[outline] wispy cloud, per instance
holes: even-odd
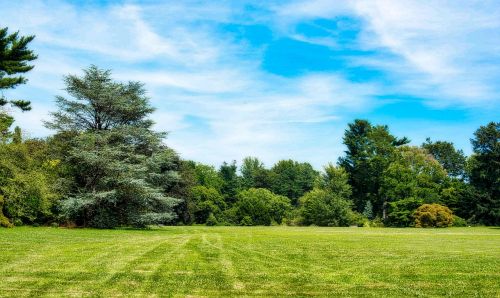
[[[276,13],[284,18],[278,22],[281,26],[285,25],[291,37],[295,36],[294,29],[300,22],[321,19],[334,19],[341,16],[360,18],[365,24],[360,32],[358,40],[360,48],[392,53],[395,57],[356,57],[354,63],[378,67],[387,71],[391,79],[399,82],[396,91],[427,98],[432,105],[451,105],[460,104],[476,106],[487,104],[498,104],[498,93],[500,88],[496,82],[500,77],[500,7],[496,1],[439,1],[425,2],[412,0],[392,1],[380,0],[368,1],[362,0],[341,2],[334,4],[329,1],[319,0],[315,1],[299,1],[279,7]]]
[[[145,83],[153,104],[158,109],[153,116],[158,129],[171,131],[167,143],[179,151],[184,157],[217,164],[226,159],[240,159],[246,155],[260,156],[269,164],[280,158],[293,158],[312,161],[317,167],[334,160],[342,153],[341,136],[347,122],[359,114],[366,114],[385,103],[380,98],[395,95],[422,98],[435,107],[498,105],[498,80],[500,76],[499,8],[494,2],[462,3],[434,2],[427,4],[415,1],[333,1],[247,2],[218,2],[200,3],[193,1],[101,4],[95,1],[90,4],[54,0],[40,1],[9,1],[0,12],[0,19],[12,29],[21,30],[22,34],[37,34],[33,46],[39,57],[34,70],[28,74],[30,84],[7,92],[33,100],[34,112],[15,115],[19,124],[38,136],[49,134],[40,123],[54,107],[52,99],[55,94],[63,94],[62,76],[69,73],[78,74],[90,64],[113,69],[113,76],[120,80],[137,80]],[[334,51],[349,49],[359,53],[343,54],[347,67],[378,70],[383,75],[365,79],[354,78],[344,69],[302,72],[287,76],[269,72],[263,65],[268,44],[253,45],[249,37],[241,39],[234,36],[227,26],[263,26],[271,32],[270,43],[276,40],[291,39],[328,48]],[[356,34],[347,44],[338,37],[343,29],[355,30]],[[319,36],[298,30],[303,24],[311,25],[325,34]],[[327,20],[337,24],[334,29],[318,24],[318,20]],[[355,20],[355,29],[345,22],[345,18]]]

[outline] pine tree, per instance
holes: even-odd
[[[373,219],[373,206],[370,200],[368,200],[364,208],[363,213],[364,216],[369,219]]]
[[[130,226],[143,227],[150,224],[165,224],[171,222],[175,217],[173,209],[179,200],[166,196],[165,191],[172,179],[177,179],[177,175],[171,171],[165,171],[164,166],[154,163],[166,163],[165,158],[161,156],[165,149],[160,143],[166,134],[152,131],[153,123],[148,117],[153,110],[150,106],[142,84],[138,82],[118,83],[112,80],[110,71],[91,66],[82,77],[72,75],[65,77],[66,91],[74,98],[68,99],[60,96],[56,98],[60,110],[52,114],[52,121],[45,123],[47,127],[57,130],[58,134],[74,135],[70,140],[70,149],[63,159],[70,165],[72,172],[73,188],[64,203],[64,212],[68,219],[81,225],[108,228],[119,226]]]
[[[27,82],[26,78],[17,74],[25,73],[33,69],[34,65],[28,65],[28,61],[34,61],[37,57],[33,52],[26,47],[34,38],[34,36],[25,36],[19,37],[19,31],[8,35],[8,27],[4,28],[0,28],[0,90],[14,88],[19,85]],[[25,100],[8,100],[0,93],[0,108],[10,103],[10,104],[19,108],[23,111],[27,111],[31,109],[30,102]]]

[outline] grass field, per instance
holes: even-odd
[[[116,296],[286,296],[421,296],[500,297],[500,229],[490,228],[408,229],[252,227],[169,227],[157,230],[103,230],[18,227],[11,229],[0,229],[0,296],[101,296],[105,297]]]

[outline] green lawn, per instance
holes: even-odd
[[[105,297],[114,296],[282,296],[421,296],[500,297],[500,228],[413,229],[252,227],[169,227],[157,230],[103,230],[18,227],[11,229],[0,229],[0,296],[101,296]]]

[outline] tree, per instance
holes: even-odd
[[[309,163],[301,163],[291,160],[280,160],[272,168],[270,172],[271,189],[274,193],[285,196],[291,199],[292,205],[297,206],[298,204],[298,198],[308,191],[312,190],[313,186],[318,174]]]
[[[368,200],[372,202],[375,215],[382,215],[384,199],[379,195],[379,190],[381,182],[381,173],[391,164],[394,149],[409,142],[408,138],[397,138],[390,133],[387,126],[373,126],[369,121],[358,119],[348,125],[343,138],[343,142],[347,149],[344,157],[339,158],[339,165],[345,169],[349,176],[349,183],[352,187],[352,198],[355,208],[358,212],[362,212]]]
[[[5,89],[10,89],[27,82],[26,78],[19,74],[25,73],[31,70],[34,66],[27,63],[36,59],[37,57],[33,52],[27,48],[28,44],[34,39],[34,36],[19,36],[19,31],[8,35],[8,27],[0,28],[0,92]],[[7,100],[1,93],[0,100],[0,108],[10,103],[10,104],[19,108],[23,111],[27,111],[31,109],[30,102],[23,100]]]
[[[500,122],[489,122],[486,126],[482,126],[474,133],[474,137],[471,141],[474,153],[470,158],[468,167],[469,167],[470,182],[476,189],[482,193],[481,200],[477,200],[476,209],[476,213],[475,220],[481,223],[491,225],[500,225]]]
[[[452,212],[448,207],[437,204],[425,204],[416,209],[414,216],[415,220],[415,227],[450,227],[453,223],[453,216]]]
[[[462,150],[456,150],[452,142],[438,141],[432,142],[430,138],[427,138],[425,143],[422,144],[422,148],[426,149],[443,167],[447,172],[450,177],[459,178],[463,178],[465,171],[466,158]]]
[[[348,182],[348,175],[344,168],[330,164],[324,167],[324,173],[320,174],[319,179],[317,179],[316,186],[318,188],[326,190],[340,197],[345,199],[349,199],[352,193],[352,189]]]
[[[238,199],[234,205],[237,221],[242,225],[270,225],[274,222],[280,224],[287,213],[291,210],[290,199],[281,195],[277,195],[266,189],[262,189],[250,188],[250,189],[241,191],[237,197]]]
[[[220,176],[217,171],[213,166],[199,163],[195,163],[191,166],[194,168],[195,177],[197,185],[203,185],[201,186],[211,187],[215,189],[219,192],[221,192],[224,184],[224,180]]]
[[[404,146],[395,149],[394,154],[393,161],[383,173],[380,190],[380,194],[384,199],[386,203],[391,203],[389,212],[406,212],[406,220],[395,220],[394,216],[388,220],[394,225],[404,225],[408,224],[408,216],[416,209],[410,210],[400,209],[404,206],[411,208],[416,208],[415,204],[440,202],[441,198],[440,196],[443,185],[447,178],[446,172],[440,164],[424,149],[416,147]],[[398,202],[404,200],[404,204]],[[398,215],[397,218],[403,218]]]
[[[300,198],[301,208],[301,212],[304,224],[309,225],[313,224],[320,226],[349,226],[352,217],[351,202],[346,199],[341,197],[337,194],[328,191],[323,189],[314,189]]]
[[[373,219],[374,218],[373,213],[373,207],[371,203],[371,201],[367,201],[364,209],[363,210],[363,216],[369,219]]]
[[[192,211],[191,211],[194,216],[195,222],[199,224],[204,224],[212,215],[219,222],[222,218],[222,213],[227,207],[226,203],[223,197],[217,190],[212,187],[200,186],[196,186],[191,188],[189,196],[193,204],[191,205]]]
[[[220,167],[218,173],[221,178],[223,182],[221,192],[225,198],[227,203],[232,204],[235,202],[237,194],[240,188],[240,178],[237,174],[237,168],[236,161],[229,164],[225,161]]]
[[[142,84],[138,82],[118,83],[112,80],[110,71],[91,66],[82,77],[71,75],[65,77],[66,91],[73,97],[69,99],[59,96],[55,98],[60,111],[52,113],[52,121],[46,122],[46,126],[57,131],[57,135],[68,135],[68,152],[61,158],[71,167],[72,188],[63,205],[64,214],[70,220],[82,225],[103,228],[131,225],[138,227],[143,227],[150,224],[169,223],[175,218],[174,207],[179,201],[166,195],[165,191],[171,181],[176,179],[174,171],[164,167],[169,162],[165,157],[161,142],[166,134],[155,132],[151,129],[153,123],[148,117],[153,110],[150,106]]]
[[[9,143],[0,145],[0,195],[2,198],[2,210],[0,210],[0,219],[17,224],[41,224],[54,219],[54,215],[52,209],[60,197],[58,190],[58,181],[57,170],[59,161],[52,159],[48,153],[50,149],[45,141],[39,140],[22,140],[20,129],[16,129],[16,140]]]
[[[251,188],[270,188],[269,175],[269,171],[265,168],[263,163],[256,157],[245,157],[243,160],[242,165],[240,170],[242,175],[242,187],[246,189]]]

